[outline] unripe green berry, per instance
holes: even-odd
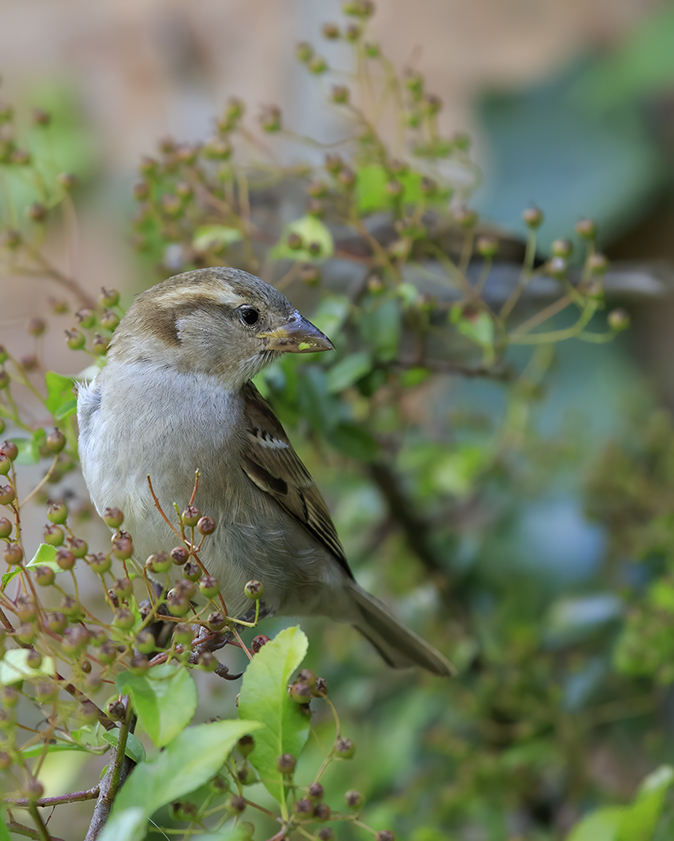
[[[307,792],[309,799],[313,802],[319,801],[323,798],[324,794],[324,789],[322,785],[318,782],[314,782],[309,785]]]
[[[60,635],[62,635],[68,624],[67,618],[61,611],[56,611],[46,614],[46,622],[47,626],[51,632]]]
[[[62,547],[57,550],[55,559],[58,566],[63,570],[71,570],[75,565],[76,559],[73,553],[69,549]]]
[[[193,506],[189,506],[182,512],[181,519],[184,525],[191,527],[195,527],[197,524],[201,516],[201,514],[197,508]]]
[[[100,335],[101,334],[96,333],[93,338],[92,343],[92,350],[95,355],[102,356],[106,354],[109,346],[109,339]]]
[[[118,560],[125,560],[131,557],[133,553],[133,543],[129,534],[125,532],[120,532],[112,539],[112,553]]]
[[[609,262],[604,254],[596,253],[589,256],[587,261],[587,265],[592,275],[601,276],[607,272]]]
[[[555,256],[547,263],[547,268],[551,276],[556,279],[563,279],[566,277],[568,266],[566,260],[560,256]]]
[[[208,516],[202,516],[197,523],[197,528],[200,533],[204,535],[208,535],[212,534],[215,530],[216,525],[214,519]]]
[[[135,618],[132,612],[125,608],[120,608],[115,613],[113,624],[118,628],[122,630],[130,630],[133,626],[135,622]]]
[[[375,841],[395,841],[395,835],[393,831],[389,830],[382,830],[377,833],[375,837]]]
[[[99,323],[102,328],[110,332],[113,332],[119,324],[120,320],[119,315],[113,310],[109,309],[105,309],[99,319]]]
[[[41,703],[50,703],[56,700],[59,693],[59,689],[57,683],[42,682],[37,684],[36,689],[36,699]]]
[[[0,705],[5,708],[13,708],[17,706],[19,698],[19,692],[12,686],[3,686],[0,690]]]
[[[59,526],[52,524],[50,524],[45,527],[43,534],[43,539],[46,544],[52,546],[57,547],[63,544],[65,536],[64,530]]]
[[[97,554],[89,555],[85,558],[92,571],[101,576],[108,572],[111,567],[111,558],[103,553],[95,553]]]
[[[488,259],[492,259],[498,252],[499,243],[495,237],[487,236],[483,236],[478,238],[476,245],[477,253]]]
[[[23,645],[31,645],[34,641],[37,635],[37,631],[33,623],[22,623],[16,628],[15,635],[16,639]]]
[[[596,238],[597,232],[597,227],[595,222],[590,219],[582,219],[575,226],[576,233],[583,239],[588,240],[592,240]]]
[[[245,809],[247,804],[245,798],[239,795],[234,794],[230,797],[227,802],[227,806],[230,811],[236,814],[241,814]]]
[[[226,619],[220,611],[215,611],[210,613],[207,620],[208,626],[211,631],[219,631],[224,627],[226,623]]]
[[[61,525],[66,522],[68,515],[68,509],[64,501],[49,502],[47,515],[50,522],[57,525]]]
[[[187,549],[182,546],[178,546],[171,550],[170,555],[173,563],[179,566],[184,565],[188,561],[189,557],[189,553]]]
[[[250,580],[245,586],[244,591],[247,598],[257,601],[261,599],[264,593],[264,585],[260,582],[256,580]]]
[[[105,640],[100,646],[98,658],[104,665],[111,665],[116,659],[118,654],[116,645],[110,640]]]
[[[309,799],[305,798],[300,798],[302,799],[297,800],[295,806],[296,812],[300,815],[311,815],[313,812],[313,805]]]
[[[301,42],[296,45],[295,53],[297,60],[303,63],[308,63],[313,56],[314,52],[313,47],[309,43],[305,42]]]
[[[0,485],[0,505],[11,505],[16,498],[16,493],[14,487],[8,484],[6,485]]]
[[[213,598],[219,593],[220,589],[218,581],[212,576],[204,576],[199,582],[199,588],[202,595],[207,598]]]
[[[200,579],[202,574],[200,566],[195,561],[188,561],[183,567],[182,573],[184,578],[194,583]]]
[[[67,191],[72,190],[77,184],[77,177],[73,173],[65,172],[57,174],[56,178],[57,182]]]
[[[477,224],[478,216],[474,210],[462,206],[454,209],[453,216],[456,222],[462,227],[468,229],[473,227]]]
[[[11,535],[13,526],[11,522],[8,518],[4,517],[0,517],[0,539],[6,539]]]
[[[78,330],[73,328],[72,330],[65,330],[66,338],[66,343],[69,348],[73,350],[78,350],[84,348],[86,340],[84,335]]]
[[[58,454],[63,450],[66,444],[66,439],[64,434],[58,428],[54,428],[54,430],[46,436],[45,445],[48,451],[52,454]]]
[[[331,811],[329,806],[326,803],[320,802],[314,806],[313,811],[313,817],[317,820],[323,822],[329,820],[331,816]]]
[[[70,622],[78,622],[82,620],[84,615],[80,604],[74,596],[67,595],[62,598],[60,605],[60,610],[67,617]]]
[[[75,314],[80,326],[84,329],[88,329],[94,326],[96,320],[94,312],[91,309],[83,308],[78,311]]]
[[[296,765],[296,759],[291,753],[285,753],[277,758],[276,763],[277,770],[284,775],[290,775],[294,773]]]
[[[626,329],[630,326],[630,317],[627,311],[621,308],[618,308],[611,311],[608,316],[608,322],[611,329],[618,331],[622,331]]]
[[[107,715],[114,721],[121,721],[125,720],[127,711],[124,702],[118,699],[115,699],[108,704],[107,709]]]
[[[351,740],[347,738],[339,738],[334,742],[334,747],[336,755],[344,759],[351,759],[355,753],[355,746]]]
[[[197,664],[203,671],[212,672],[216,670],[219,664],[217,659],[213,653],[209,651],[201,651],[198,656]]]
[[[355,810],[360,809],[364,801],[363,795],[359,792],[355,790],[350,790],[345,793],[345,799],[348,807]]]
[[[55,574],[54,570],[46,566],[39,566],[35,568],[34,577],[35,582],[40,586],[50,586],[53,582],[55,578]]]
[[[308,63],[308,67],[311,72],[316,75],[320,75],[327,71],[327,62],[323,57],[318,55],[314,55]]]
[[[146,570],[151,574],[159,574],[167,572],[173,564],[172,560],[168,554],[164,552],[149,555],[145,563]]]
[[[171,614],[177,616],[184,616],[190,609],[190,600],[173,589],[167,594],[167,605]]]
[[[553,256],[567,259],[573,254],[573,244],[570,240],[562,239],[558,239],[552,242],[551,251]]]
[[[331,95],[332,101],[337,104],[346,104],[349,100],[349,90],[347,86],[341,85],[337,85],[332,87]]]
[[[301,705],[309,704],[313,695],[311,688],[305,683],[293,683],[290,688],[289,693],[292,700]]]
[[[522,214],[522,219],[529,228],[533,230],[537,229],[542,223],[544,219],[544,215],[540,209],[536,207],[531,207],[524,210]]]
[[[246,735],[241,737],[237,743],[237,750],[244,758],[250,755],[254,749],[255,745],[254,738],[250,735]]]
[[[340,31],[338,25],[329,21],[328,23],[323,24],[322,29],[322,33],[325,38],[329,40],[337,40],[340,36]]]
[[[12,441],[8,440],[3,442],[2,446],[0,447],[0,451],[12,461],[16,459],[18,455],[18,446]]]
[[[108,308],[118,305],[120,296],[118,291],[114,289],[108,289],[105,287],[101,287],[101,291],[99,299],[102,306]]]
[[[320,269],[316,266],[309,264],[305,264],[300,271],[300,280],[308,286],[315,286],[320,282],[321,274]]]
[[[325,169],[329,172],[334,175],[341,171],[344,165],[342,158],[338,155],[334,154],[328,154],[325,158]]]
[[[0,369],[0,390],[3,390],[9,387],[11,383],[11,379],[9,373],[4,369]]]
[[[133,675],[143,675],[147,673],[150,667],[147,657],[142,652],[132,657],[129,663],[129,669]]]
[[[72,553],[76,559],[84,558],[88,550],[88,544],[84,539],[76,537],[68,537],[67,542]]]
[[[16,565],[21,564],[24,554],[20,545],[16,543],[7,543],[4,549],[4,559],[7,564],[12,565]]]

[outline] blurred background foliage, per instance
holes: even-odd
[[[334,107],[321,119],[305,78],[282,65],[281,111],[262,109],[262,134],[226,95],[250,95],[250,80],[232,67],[216,99],[203,93],[220,60],[204,33],[215,12],[165,11],[123,21],[137,35],[138,54],[147,48],[147,22],[155,14],[157,52],[166,63],[166,84],[180,102],[161,127],[174,133],[151,149],[161,121],[149,122],[137,148],[103,137],[105,84],[97,86],[95,103],[72,78],[78,58],[48,86],[5,80],[17,98],[16,130],[3,126],[3,230],[20,229],[33,254],[5,239],[3,343],[25,348],[25,361],[76,374],[84,367],[60,351],[60,327],[71,327],[72,316],[49,316],[54,353],[22,335],[25,317],[48,313],[48,294],[28,274],[75,276],[93,298],[100,283],[121,287],[127,303],[134,292],[183,269],[218,263],[238,265],[273,281],[336,342],[336,359],[283,360],[259,381],[327,497],[357,578],[456,663],[461,674],[453,683],[387,670],[351,630],[317,621],[304,622],[311,642],[308,665],[327,678],[344,724],[359,748],[353,762],[332,767],[326,789],[363,791],[371,826],[390,826],[410,841],[668,839],[674,827],[665,764],[671,761],[674,664],[674,481],[671,368],[673,187],[674,15],[668,4],[583,4],[583,11],[559,2],[524,33],[530,40],[555,21],[566,49],[553,49],[554,67],[532,57],[527,67],[473,77],[458,98],[428,30],[429,48],[412,57],[447,106],[438,116],[424,97],[417,102],[427,134],[417,145],[449,144],[413,157],[391,119],[373,139],[358,113],[344,118],[332,84],[352,86],[351,76],[312,80]],[[588,253],[574,227],[585,216],[597,222],[599,247],[613,260],[604,278],[605,304],[629,309],[634,328],[611,342],[547,341],[520,347],[501,339],[580,283],[588,331],[610,337],[603,300],[581,268]],[[297,39],[311,39],[329,65],[348,54],[345,26],[363,23],[333,11],[341,37],[320,42],[320,21],[300,5],[284,24],[284,52],[291,56]],[[510,319],[493,318],[516,287],[531,230],[520,217],[533,204],[543,209],[534,273]],[[392,41],[396,64],[412,66],[409,46],[395,52],[404,25],[384,9],[352,47],[361,63],[365,43]],[[500,254],[479,254],[463,267],[476,241],[461,214],[467,201],[492,223]],[[233,713],[235,691],[203,679],[203,717]],[[321,143],[355,134],[363,140],[332,149],[352,171],[354,182],[325,170],[325,148],[297,137],[308,134]],[[545,267],[554,240],[573,240],[567,279],[551,278]],[[472,31],[472,52],[486,56],[502,15],[484,2],[496,19]],[[462,270],[483,304],[451,281],[447,259]],[[450,21],[434,6],[425,25],[449,36]],[[65,490],[86,505],[82,484],[68,473]],[[561,312],[544,329],[565,331],[573,321]],[[74,192],[54,176],[72,170],[80,181]],[[52,115],[47,125],[22,104],[37,104]],[[410,73],[402,76],[404,95],[415,104]],[[393,157],[408,160],[408,172],[391,171]],[[18,147],[30,150],[31,162],[11,160]],[[432,215],[410,221],[410,205]],[[10,3],[12,13],[21,36],[22,12]],[[131,178],[137,179],[131,234]],[[133,177],[129,162],[149,154]],[[356,837],[354,830],[339,826],[338,839]],[[461,4],[450,6],[460,34]],[[318,177],[328,188],[305,194]],[[475,141],[453,131],[468,126]]]

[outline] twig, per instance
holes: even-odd
[[[28,807],[33,801],[37,807],[46,807],[69,803],[80,802],[96,798],[99,794],[99,786],[95,786],[94,788],[87,790],[69,793],[64,795],[42,798],[32,801],[27,798],[4,798],[1,802],[12,806],[23,807]]]
[[[19,835],[40,841],[41,837],[38,831],[23,825],[13,820],[7,820],[7,828],[11,831]],[[49,837],[51,841],[62,841],[64,840],[53,835]]]
[[[52,837],[49,832],[39,812],[35,801],[31,801],[28,806],[29,812],[37,828],[37,837],[42,841],[53,841]]]
[[[148,473],[147,478],[149,487],[155,506],[167,524],[176,535],[178,537],[182,540],[182,537],[179,531],[172,524],[163,510],[155,493],[152,484],[150,475]]]
[[[118,791],[128,776],[134,763],[125,753],[128,734],[134,730],[137,717],[131,716],[130,720],[121,723],[117,745],[112,747],[110,764],[106,773],[100,784],[98,799],[85,841],[96,841],[106,822]]]

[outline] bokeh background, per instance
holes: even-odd
[[[389,0],[381,3],[371,27],[395,65],[417,67],[443,101],[442,128],[469,133],[485,181],[473,200],[480,213],[518,237],[526,234],[520,211],[533,202],[546,212],[540,242],[543,255],[553,238],[573,236],[574,224],[585,215],[597,220],[601,246],[616,271],[612,300],[629,308],[633,329],[611,345],[570,343],[535,361],[531,379],[540,390],[534,403],[506,395],[499,384],[458,379],[417,392],[407,411],[428,428],[430,438],[451,442],[444,462],[407,465],[418,479],[417,503],[432,508],[435,491],[448,495],[449,534],[435,536],[444,584],[408,553],[400,536],[371,532],[384,504],[373,484],[332,458],[305,455],[324,488],[360,581],[394,600],[402,617],[436,639],[463,669],[452,688],[427,678],[388,674],[367,647],[346,630],[309,622],[313,665],[330,679],[336,703],[361,748],[354,763],[335,771],[334,785],[362,789],[370,800],[369,824],[396,827],[401,838],[507,841],[563,838],[585,811],[630,799],[643,776],[672,755],[671,675],[639,672],[626,654],[616,660],[616,649],[652,580],[670,570],[670,502],[674,497],[669,410],[674,400],[672,287],[674,272],[674,11],[669,4],[639,0]],[[133,187],[141,155],[154,154],[160,136],[195,142],[209,137],[229,95],[244,98],[252,111],[273,101],[298,133],[329,141],[345,128],[294,55],[296,41],[318,41],[321,24],[341,16],[338,2],[128,0],[94,4],[81,0],[4,0],[0,5],[0,98],[14,103],[19,120],[30,123],[32,106],[52,111],[54,155],[80,178],[77,239],[52,236],[46,250],[94,295],[102,285],[121,289],[125,300],[160,278],[132,249]],[[5,275],[2,279],[1,340],[19,356],[34,351],[25,323],[50,311],[46,282]],[[204,679],[204,716],[232,712],[235,692],[230,686]],[[59,328],[51,324],[43,343],[50,368],[75,374]],[[75,784],[81,768],[63,753],[50,769],[55,790]],[[277,153],[283,160],[320,162],[323,153],[280,142]],[[526,441],[503,443],[520,429],[513,415],[528,412]],[[476,452],[507,450],[506,464],[485,463]],[[343,43],[321,48],[332,65],[346,57]],[[53,830],[67,836],[68,818],[57,813]],[[69,477],[73,494],[84,496],[82,484]],[[449,580],[452,598],[437,596]],[[459,630],[468,612],[471,628]]]

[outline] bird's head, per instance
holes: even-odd
[[[111,345],[109,359],[116,362],[140,362],[165,368],[171,367],[186,373],[204,373],[218,378],[227,388],[238,389],[280,354],[324,351],[334,349],[331,341],[311,323],[302,317],[283,294],[259,278],[240,270],[223,267],[216,267],[187,272],[168,279],[147,290],[138,296],[116,330]]]

